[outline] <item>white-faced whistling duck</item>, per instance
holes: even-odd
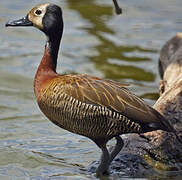
[[[56,5],[47,3],[36,6],[24,18],[6,23],[6,26],[33,26],[41,30],[47,36],[47,40],[43,56],[34,79],[34,90],[37,102],[41,110],[47,117],[51,121],[58,126],[71,132],[87,137],[97,144],[97,145],[102,151],[101,161],[96,171],[96,176],[102,176],[108,169],[111,162],[123,147],[123,140],[119,135],[129,133],[142,133],[160,129],[165,131],[174,132],[175,130],[163,116],[151,107],[147,105],[139,98],[127,90],[123,84],[109,80],[107,80],[92,76],[83,74],[77,75],[61,75],[57,74],[56,69],[58,52],[63,31],[63,26],[62,11],[60,7]],[[113,151],[109,153],[106,147],[107,142],[115,136],[117,142]]]

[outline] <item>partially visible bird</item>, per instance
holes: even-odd
[[[123,141],[120,135],[127,133],[142,133],[160,129],[166,131],[173,132],[175,131],[168,121],[159,113],[151,107],[146,104],[139,98],[133,94],[121,83],[103,79],[84,74],[76,75],[59,75],[56,71],[58,52],[63,31],[63,26],[62,11],[60,7],[54,4],[47,3],[39,5],[33,8],[24,18],[6,23],[6,26],[33,26],[44,32],[47,37],[44,53],[36,74],[34,81],[34,90],[37,102],[41,110],[53,123],[62,128],[74,133],[85,136],[94,141],[102,151],[101,161],[96,171],[96,176],[102,176],[108,169],[111,162],[123,147]],[[107,142],[114,137],[118,140],[113,151],[109,153],[106,146]]]
[[[116,15],[117,13],[118,15],[122,13],[122,10],[119,6],[117,2],[117,0],[113,0],[113,1],[115,8]]]
[[[168,40],[164,45],[161,50],[159,59],[158,63],[159,62],[158,66],[159,72],[161,79],[165,78],[164,77],[164,73],[169,64],[174,63],[174,59],[175,59],[174,55],[178,52],[178,54],[182,55],[182,32],[178,32],[175,36]]]

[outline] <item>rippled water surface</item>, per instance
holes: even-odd
[[[100,157],[100,152],[96,145],[86,138],[72,134],[57,127],[47,120],[37,107],[33,92],[33,78],[42,55],[44,47],[45,39],[44,35],[34,28],[5,28],[4,25],[7,20],[14,19],[24,16],[34,5],[44,2],[43,0],[4,0],[0,2],[0,118],[0,179],[91,179],[95,179],[94,175],[88,173],[87,170],[88,165]],[[158,96],[158,87],[159,77],[157,67],[158,58],[160,49],[166,41],[182,29],[182,16],[181,12],[182,0],[155,0],[151,1],[147,0],[118,0],[123,10],[123,15],[117,16],[113,11],[113,5],[111,0],[52,0],[50,1],[61,6],[63,10],[65,26],[58,63],[58,72],[63,73],[85,73],[132,84],[131,91],[144,98],[147,103],[153,105]],[[109,177],[115,179],[114,176]]]

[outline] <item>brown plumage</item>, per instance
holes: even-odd
[[[56,73],[57,57],[59,47],[63,29],[62,12],[60,7],[52,4],[42,4],[32,9],[25,18],[7,23],[6,26],[29,26],[33,25],[45,33],[48,38],[45,49],[44,54],[36,74],[34,82],[34,89],[37,102],[42,112],[55,124],[71,132],[85,136],[94,141],[100,148],[102,152],[101,162],[96,172],[97,176],[102,176],[108,169],[110,163],[119,152],[123,145],[123,141],[119,135],[126,133],[141,133],[158,129],[169,131],[175,131],[166,119],[151,107],[147,105],[139,98],[126,89],[126,85],[109,80],[105,80],[100,78],[82,74],[78,75],[60,75]],[[116,137],[117,143],[113,151],[109,153],[106,147],[106,143],[113,137]]]

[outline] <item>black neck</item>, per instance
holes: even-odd
[[[45,33],[48,38],[46,46],[49,51],[50,57],[52,62],[48,62],[50,63],[54,66],[52,67],[56,69],[57,63],[57,59],[60,43],[62,37],[63,29],[63,24],[62,13],[61,8],[53,4],[51,4],[47,7],[46,12],[42,20],[43,29],[41,30]]]
[[[49,49],[53,64],[54,64],[56,70],[57,63],[58,51],[59,51],[60,43],[62,35],[62,33],[61,31],[58,35],[58,33],[54,33],[54,34],[48,36],[48,39],[46,45]]]

